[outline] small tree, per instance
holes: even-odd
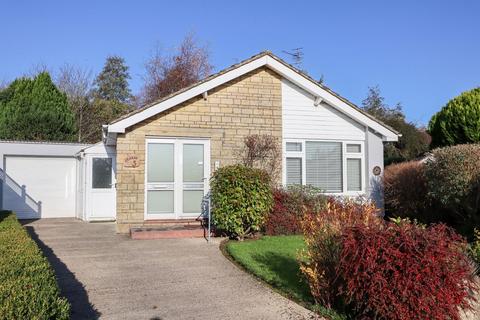
[[[76,131],[74,115],[69,107],[67,98],[65,94],[59,91],[52,81],[48,73],[44,72],[39,74],[34,78],[23,78],[17,79],[10,84],[7,88],[0,92],[0,139],[29,140],[40,140],[73,141],[75,138]]]
[[[259,135],[255,134],[245,137],[244,142],[244,148],[241,156],[243,165],[252,168],[258,168],[263,170],[269,174],[272,182],[274,184],[278,183],[281,165],[281,146],[278,138],[270,135]]]
[[[447,146],[458,144],[472,143],[476,143],[480,142],[480,88],[477,88],[463,93],[457,97],[451,100],[437,113],[431,119],[428,128],[429,132],[432,137],[432,146],[436,147]]]
[[[176,52],[170,55],[166,55],[158,50],[154,54],[146,63],[146,74],[144,77],[144,85],[142,95],[142,99],[144,103],[150,103],[188,86],[208,76],[213,68],[209,61],[209,54],[207,48],[198,44],[192,34],[186,36]]]
[[[129,69],[122,57],[116,56],[108,56],[102,71],[98,75],[95,80],[95,87],[94,94],[96,98],[104,100],[117,101],[123,103],[127,103],[131,97],[131,94],[128,82],[130,78],[128,70]]]

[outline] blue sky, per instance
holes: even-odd
[[[480,86],[480,1],[367,1],[180,1],[25,1],[0,1],[0,80],[9,80],[26,73],[35,65],[44,64],[53,70],[66,62],[89,68],[95,73],[100,70],[107,55],[114,54],[123,56],[130,67],[132,89],[135,94],[141,87],[145,61],[157,45],[167,49],[179,43],[188,32],[195,32],[198,39],[208,44],[213,65],[218,70],[266,49],[286,58],[281,51],[303,46],[304,56],[303,67],[314,79],[324,75],[326,85],[358,105],[365,97],[369,86],[379,85],[388,104],[402,103],[408,119],[422,125],[451,98],[466,90]]]

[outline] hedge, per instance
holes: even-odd
[[[14,213],[7,211],[0,211],[0,319],[69,319],[70,313],[70,306],[67,300],[61,296],[53,269],[36,244],[29,236],[26,231],[19,223]]]

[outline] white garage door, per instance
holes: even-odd
[[[6,183],[4,186],[4,208],[15,211],[20,219],[44,218],[75,217],[76,170],[76,160],[73,158],[6,156],[5,171],[7,175]]]

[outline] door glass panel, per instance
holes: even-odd
[[[174,213],[174,191],[168,190],[149,190],[147,196],[147,213],[151,214],[158,213]]]
[[[174,144],[168,143],[149,143],[148,146],[148,159],[147,170],[148,174],[147,178],[148,182],[174,182]]]
[[[112,158],[92,158],[92,188],[97,189],[110,189],[112,185]]]
[[[200,213],[201,211],[201,204],[203,196],[203,190],[184,190],[183,193],[183,212],[186,213]]]
[[[204,153],[204,148],[203,144],[183,144],[183,182],[203,182],[204,172],[204,161],[203,157]]]

